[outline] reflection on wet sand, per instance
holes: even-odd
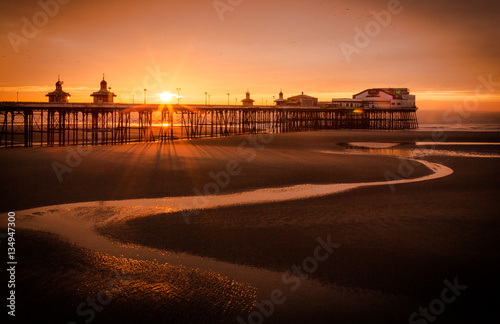
[[[162,312],[169,308],[194,322],[201,322],[205,312],[222,321],[231,315],[244,316],[254,299],[269,298],[271,290],[278,288],[285,292],[288,301],[277,309],[276,319],[284,320],[283,314],[327,313],[333,319],[339,312],[351,318],[357,314],[390,314],[394,308],[405,315],[404,305],[412,305],[409,315],[417,302],[426,299],[425,288],[414,289],[413,285],[423,286],[431,276],[415,274],[411,262],[414,258],[423,264],[434,265],[435,246],[442,248],[440,257],[454,256],[457,251],[441,241],[458,237],[455,219],[441,228],[442,219],[450,213],[441,199],[428,206],[433,197],[424,194],[437,192],[455,202],[453,189],[460,172],[445,180],[404,186],[397,193],[406,208],[401,208],[395,197],[386,196],[379,187],[336,196],[329,195],[361,187],[387,186],[389,182],[359,182],[384,180],[372,174],[392,170],[400,162],[395,158],[362,156],[367,153],[406,156],[415,161],[416,155],[404,155],[416,149],[415,141],[399,144],[400,138],[390,138],[389,143],[365,143],[367,138],[357,137],[364,141],[348,147],[331,143],[347,142],[357,138],[351,133],[348,138],[332,141],[327,137],[324,145],[315,146],[313,159],[325,157],[321,167],[313,161],[297,161],[297,168],[290,171],[302,172],[302,165],[312,166],[321,171],[338,168],[340,176],[335,173],[325,181],[306,180],[297,173],[297,180],[321,185],[304,184],[277,188],[270,187],[279,183],[273,179],[255,187],[240,183],[234,190],[264,189],[207,197],[208,203],[201,206],[196,204],[188,189],[156,195],[135,193],[126,197],[170,197],[151,199],[110,200],[121,196],[85,196],[54,201],[50,206],[17,212],[20,232],[30,233],[27,229],[56,233],[86,253],[85,260],[89,260],[77,274],[63,275],[67,268],[53,263],[45,269],[57,269],[61,290],[82,292],[71,308],[72,316],[79,302],[99,293],[107,281],[94,285],[95,271],[100,275],[125,268],[136,276],[137,284],[130,282],[123,286],[124,294],[116,297],[136,302],[147,311]],[[314,236],[321,229],[324,236],[330,233],[339,234],[340,252],[318,279],[327,281],[302,280],[299,292],[292,292],[282,281],[282,272],[292,267],[297,251],[308,250],[310,237],[297,235],[305,230]],[[391,184],[402,184],[436,179],[452,174],[452,170],[442,165],[425,161],[416,161],[420,169],[413,179],[401,179]],[[170,252],[167,245],[150,245],[159,249],[143,247],[147,240],[127,240],[134,230],[158,240],[168,238],[180,243],[171,250],[188,251],[194,255]],[[194,221],[191,227],[184,226],[181,210],[202,208],[203,222]],[[195,242],[197,233],[212,233],[213,241],[200,239],[199,249],[184,249],[188,241]],[[125,238],[121,243],[101,234],[104,228],[115,228]],[[135,217],[157,231],[123,225]],[[237,254],[266,261],[259,263],[244,262],[230,257]],[[287,159],[278,159],[279,166],[291,161],[298,150],[291,150],[295,143],[288,148]],[[464,159],[449,159],[453,168],[463,172]],[[109,197],[102,201],[57,205],[52,204],[62,201],[94,200]],[[383,212],[389,205],[388,213],[397,211],[404,215],[395,222]],[[265,164],[277,158],[267,151],[262,154]],[[211,247],[229,258],[224,258],[207,252]],[[420,242],[422,235],[431,243],[421,249]],[[138,166],[152,161],[146,159],[129,163]],[[495,162],[484,159],[474,161],[487,166]],[[242,245],[248,245],[252,253],[241,253]],[[445,267],[453,268],[454,260],[446,259]],[[81,281],[72,286],[64,284],[75,278]],[[326,197],[291,202],[295,200],[326,195]],[[177,298],[188,288],[187,299]],[[372,163],[375,167],[364,173],[360,172]],[[248,236],[245,241],[237,230],[245,231]],[[399,276],[399,266],[410,275]],[[180,226],[168,226],[178,217]],[[198,168],[200,164],[188,166],[190,172]],[[416,216],[406,206],[421,211]],[[166,170],[154,166],[153,171],[159,173]],[[199,185],[202,176],[190,182]],[[75,262],[81,255],[76,254],[69,262]],[[247,244],[253,242],[269,241],[267,244]],[[120,177],[117,187],[127,182]],[[332,154],[351,154],[347,158]],[[435,277],[440,280],[440,272],[435,270]],[[244,266],[235,262],[267,268]],[[38,268],[32,266],[30,271],[38,273]],[[418,280],[406,285],[408,278]],[[414,250],[423,251],[422,255],[414,254]],[[122,242],[135,242],[142,245],[126,244]],[[265,235],[254,235],[266,229]],[[251,230],[245,229],[247,219]],[[170,320],[169,316],[154,318]],[[211,161],[211,156],[199,160]],[[250,204],[267,203],[259,207]],[[228,246],[236,253],[230,255]],[[273,264],[266,259],[277,259]],[[155,164],[165,160],[155,159]],[[157,179],[147,176],[147,181]],[[198,315],[188,315],[193,310]],[[191,280],[198,287],[190,286]],[[52,248],[45,242],[43,247]],[[435,192],[434,185],[441,188]],[[324,184],[337,181],[342,183]],[[42,256],[50,255],[41,251]],[[462,216],[460,209],[457,218]]]
[[[249,312],[256,297],[256,289],[248,285],[240,283],[217,274],[195,269],[148,261],[140,261],[129,258],[115,256],[82,248],[64,241],[56,235],[30,230],[23,228],[19,235],[19,251],[23,256],[23,265],[19,269],[20,281],[18,298],[22,305],[30,305],[29,310],[21,308],[15,319],[22,323],[142,323],[151,323],[160,319],[167,319],[171,322],[190,322],[195,323],[218,322],[231,322],[239,315]],[[48,311],[57,306],[58,312]],[[22,293],[29,288],[30,294]],[[197,312],[188,312],[194,308]]]
[[[370,154],[378,154],[396,156],[406,158],[418,158],[426,156],[449,156],[458,157],[481,158],[499,158],[500,154],[495,154],[490,152],[470,151],[471,147],[485,147],[489,146],[494,147],[500,145],[500,143],[476,142],[426,142],[404,143],[381,143],[359,142],[341,144],[350,152],[360,152]],[[462,146],[467,147],[467,151],[460,151],[456,149]],[[448,146],[450,149],[435,149],[435,146],[444,147]]]
[[[18,212],[21,227],[55,233],[80,246],[100,253],[100,261],[115,260],[112,262],[133,262],[136,267],[148,268],[152,275],[161,276],[162,269],[176,265],[200,271],[207,277],[219,276],[228,282],[250,284],[249,288],[242,288],[248,298],[256,291],[252,286],[258,288],[258,296],[268,296],[273,289],[280,288],[284,291],[288,289],[282,280],[282,273],[223,262],[203,257],[152,249],[137,245],[118,243],[95,232],[95,227],[113,226],[113,222],[122,221],[126,219],[183,210],[183,208],[201,208],[193,203],[193,197],[169,197],[157,199],[136,199],[132,200],[78,203],[44,207]],[[202,208],[210,208],[240,204],[252,204],[264,202],[282,201],[334,194],[360,187],[387,185],[385,181],[379,182],[319,185],[302,185],[279,188],[269,188],[240,193],[207,197],[209,202]],[[294,294],[285,307],[290,309],[312,305],[326,313],[333,299],[341,306],[343,298],[354,295],[359,304],[355,305],[351,301],[350,307],[360,307],[364,304],[379,305],[389,305],[393,297],[389,296],[381,296],[380,292],[356,289],[356,291],[336,285],[324,286],[313,280],[304,280],[301,286],[301,294]],[[404,179],[393,181],[393,184],[415,182],[435,179],[452,174],[452,170],[442,165],[425,161],[418,161],[430,169],[432,174],[414,179]],[[142,283],[153,290],[167,295],[174,289],[167,285],[163,287],[160,280],[153,283]],[[335,152],[323,152],[327,154]],[[127,289],[133,289],[134,285]]]
[[[106,212],[95,215],[91,212],[86,214],[91,219],[100,219],[104,225],[111,222],[123,220],[128,218],[145,216],[163,213],[168,213],[186,210],[190,210],[238,205],[254,204],[268,202],[274,202],[308,198],[333,194],[361,187],[401,184],[432,180],[447,176],[453,173],[451,169],[443,165],[422,160],[414,160],[412,161],[425,165],[432,173],[423,177],[395,180],[390,182],[385,181],[354,183],[326,184],[307,184],[284,187],[260,189],[239,193],[220,195],[203,196],[203,204],[199,204],[200,196],[155,198],[151,199],[135,199],[112,201],[99,201],[57,205],[31,209],[19,212],[20,215],[32,216],[37,213],[63,209],[67,215],[78,214],[81,208],[106,208]],[[321,151],[325,154],[346,154],[338,151]]]

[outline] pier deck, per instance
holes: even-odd
[[[357,109],[281,106],[183,105],[173,104],[98,104],[76,103],[0,102],[0,146],[6,147],[23,146],[107,145],[125,144],[135,142],[163,142],[178,139],[193,139],[207,137],[218,137],[244,134],[293,132],[326,129],[382,129],[386,130],[413,129],[418,127],[416,108],[384,109]]]

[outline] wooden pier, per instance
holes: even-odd
[[[293,132],[328,129],[372,129],[391,130],[414,129],[418,127],[416,112],[417,108],[391,109],[358,109],[280,106],[253,106],[249,107],[225,105],[162,105],[60,103],[0,102],[0,146],[4,147],[25,146],[106,145],[125,144],[135,142],[164,142],[179,139],[194,139],[208,137],[219,137],[244,134]]]

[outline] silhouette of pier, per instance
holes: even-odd
[[[138,142],[164,142],[180,139],[192,139],[263,133],[280,133],[330,129],[369,129],[392,130],[413,129],[418,127],[416,108],[363,109],[284,106],[253,106],[229,105],[127,104],[105,103],[101,104],[77,103],[0,102],[0,146],[7,147],[22,146],[27,147],[42,146],[91,145],[114,145]]]

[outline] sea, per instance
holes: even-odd
[[[454,131],[500,131],[500,107],[498,111],[478,112],[456,111],[452,109],[446,110],[429,110],[419,109],[417,112],[417,116],[419,124],[418,130],[423,131],[445,130]]]

